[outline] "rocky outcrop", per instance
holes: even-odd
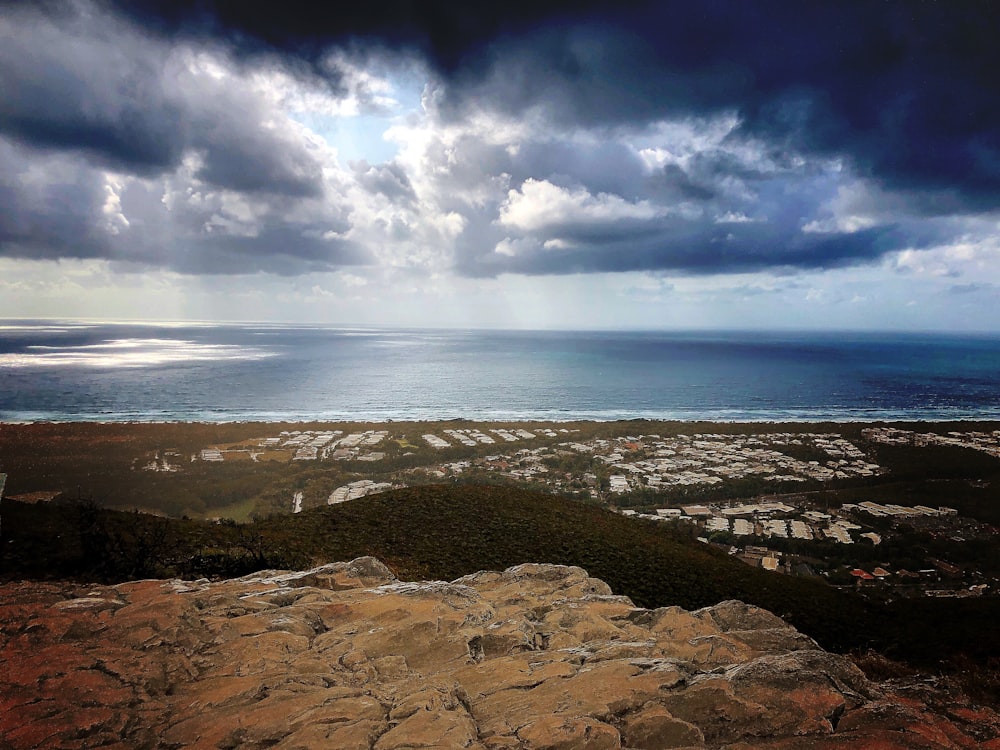
[[[379,560],[364,558],[301,572],[271,572],[222,582],[144,581],[72,591],[67,584],[25,583],[0,586],[0,748],[323,748],[381,750],[412,748],[648,748],[1000,748],[1000,725],[994,712],[968,707],[945,714],[873,684],[846,658],[830,654],[767,611],[732,600],[693,613],[674,607],[643,610],[579,568],[528,563],[500,572],[482,572],[450,582],[400,582]]]

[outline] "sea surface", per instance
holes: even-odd
[[[729,421],[1000,420],[1000,337],[899,334],[741,332],[560,332],[419,330],[251,325],[196,325],[100,324],[0,321],[0,421],[81,420],[112,421],[361,421],[466,419],[489,420],[608,420],[632,418]]]

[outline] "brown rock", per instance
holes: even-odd
[[[628,747],[641,748],[675,748],[701,746],[704,744],[704,737],[701,731],[694,725],[674,717],[662,705],[651,704],[626,718],[624,732]]]
[[[707,614],[713,619],[722,632],[737,631],[764,630],[779,628],[790,628],[785,621],[764,609],[735,600],[727,600],[713,606],[694,612],[695,616]]]
[[[0,748],[243,748],[400,750],[404,748],[666,748],[670,747],[815,748],[962,748],[997,744],[1000,717],[982,708],[928,705],[929,697],[907,697],[875,687],[845,658],[828,654],[771,613],[734,601],[690,613],[675,607],[643,611],[576,567],[529,564],[498,572],[482,572],[451,582],[400,582],[377,559],[363,558],[300,572],[267,572],[223,582],[141,581],[109,587],[77,587],[61,583],[4,584],[0,594]]]
[[[518,731],[517,735],[525,747],[531,750],[614,750],[622,747],[619,733],[614,727],[587,717],[580,718],[561,715],[552,715],[539,717]]]
[[[326,724],[328,723],[313,724],[290,734],[274,747],[280,750],[314,750],[318,748],[337,748],[337,750],[370,750],[373,744],[384,730],[384,721],[362,720],[345,723]]]
[[[412,748],[479,748],[483,747],[477,742],[477,727],[471,716],[462,708],[432,710],[422,709],[412,714],[391,728],[376,741],[372,750],[400,750]]]

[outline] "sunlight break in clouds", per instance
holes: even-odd
[[[962,319],[921,313],[985,299],[1000,283],[993,251],[1000,237],[999,110],[988,71],[1000,67],[1000,53],[971,8],[912,7],[901,22],[891,2],[875,7],[787,3],[769,24],[736,0],[705,11],[661,2],[622,7],[597,1],[573,11],[545,3],[475,12],[445,2],[436,16],[392,5],[380,10],[303,8],[300,15],[207,2],[165,13],[157,4],[70,0],[42,5],[8,4],[0,18],[0,262],[0,316],[70,317],[84,315],[191,317],[500,327],[533,325],[522,305],[524,289],[565,302],[539,314],[538,325],[676,326],[700,319],[719,326],[854,326],[860,301],[867,303],[866,320],[898,328],[937,326],[1000,329],[1000,305]],[[759,306],[748,319],[743,289],[790,289],[789,278],[815,298]],[[644,279],[660,289],[713,288],[710,311],[693,312],[681,294],[658,293],[652,321]],[[881,293],[856,295],[840,290],[846,271],[855,271]],[[751,275],[749,285],[713,285],[712,279]],[[899,299],[912,301],[909,320],[894,307]]]

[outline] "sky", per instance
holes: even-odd
[[[465,0],[389,0],[350,7],[304,0],[51,0],[29,3],[0,0],[0,317],[239,321],[466,328],[591,329],[774,328],[1000,332],[1000,9],[994,2],[906,0],[632,2],[520,0],[483,7]]]

